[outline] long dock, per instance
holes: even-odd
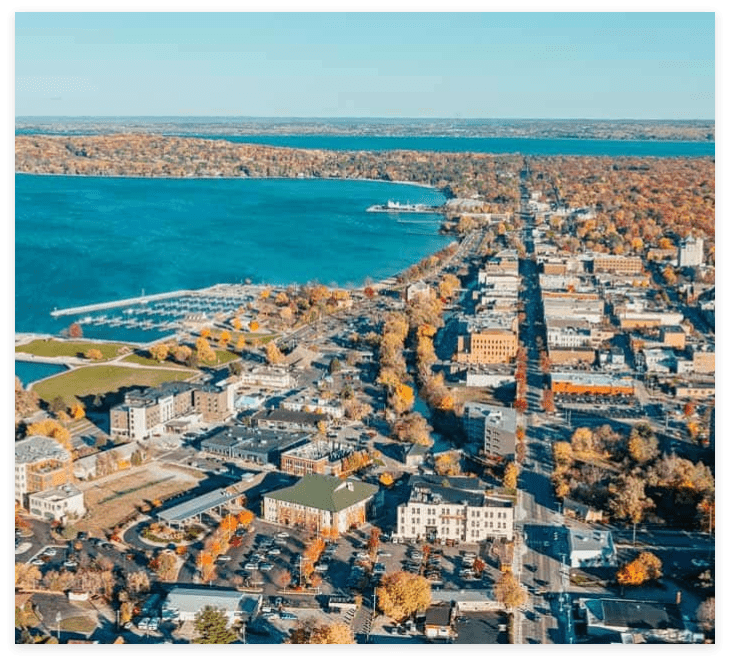
[[[58,317],[70,315],[75,315],[137,304],[144,304],[149,302],[171,298],[200,294],[207,290],[180,290],[176,291],[157,294],[145,295],[133,298],[87,305],[57,310],[53,310],[50,314],[54,317]]]

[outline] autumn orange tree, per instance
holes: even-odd
[[[336,623],[324,624],[311,619],[307,619],[291,632],[289,639],[289,643],[294,644],[356,644],[351,628],[345,623]]]
[[[622,566],[618,571],[616,577],[619,584],[629,586],[639,586],[649,581],[659,579],[662,575],[662,562],[658,557],[650,552],[641,552],[637,557],[630,562]]]
[[[518,466],[513,462],[511,462],[506,465],[504,472],[503,479],[503,485],[506,489],[511,490],[515,490],[517,486],[517,482],[519,471]]]
[[[494,589],[494,594],[497,601],[504,605],[505,608],[510,610],[520,606],[526,601],[527,597],[526,592],[517,579],[510,570],[505,570],[495,584]]]
[[[421,610],[427,609],[431,601],[431,591],[429,582],[424,577],[402,571],[383,576],[381,584],[376,590],[377,606],[380,611],[395,621],[401,621]]]

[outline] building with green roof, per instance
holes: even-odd
[[[333,534],[342,533],[353,527],[359,526],[366,522],[368,505],[373,499],[378,490],[377,486],[349,478],[344,480],[334,476],[316,475],[309,475],[302,478],[293,486],[271,492],[264,496],[262,516],[264,520],[287,526],[299,527],[315,531],[330,530]]]

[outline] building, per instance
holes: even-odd
[[[314,412],[324,414],[334,419],[338,419],[344,417],[344,410],[342,404],[336,400],[330,400],[318,397],[308,397],[304,395],[297,395],[282,401],[280,407],[288,411],[295,411]]]
[[[310,434],[305,432],[288,432],[239,426],[229,426],[201,441],[201,450],[215,454],[258,464],[271,464],[277,466],[283,453],[289,450],[307,443],[310,439]]]
[[[424,463],[426,459],[431,452],[431,447],[415,443],[408,445],[400,445],[402,462],[408,467],[413,468],[420,466]]]
[[[158,387],[131,390],[125,394],[123,403],[110,408],[110,432],[112,436],[119,436],[139,440],[145,439],[154,434],[162,434],[166,423],[178,417],[188,415],[195,412],[193,396],[194,385],[186,382],[167,382]]]
[[[282,390],[292,388],[295,384],[295,379],[286,369],[278,367],[260,366],[256,366],[242,372],[237,378],[237,382],[239,386],[256,386],[276,390]]]
[[[702,266],[704,259],[704,242],[702,238],[697,238],[690,234],[687,238],[681,241],[679,246],[678,261],[679,267],[689,267]]]
[[[576,372],[550,372],[551,388],[554,394],[576,394],[599,395],[634,395],[634,384],[631,378],[621,378],[595,372]]]
[[[591,260],[592,270],[594,273],[601,272],[607,272],[628,275],[642,274],[643,266],[641,257],[635,256],[625,256],[606,254],[595,254]]]
[[[66,484],[59,487],[55,487],[41,492],[37,492],[29,496],[29,513],[51,521],[56,520],[64,522],[70,519],[74,520],[83,516],[86,512],[83,493],[72,484]]]
[[[224,421],[232,415],[234,410],[234,393],[235,387],[231,384],[223,382],[215,385],[211,384],[197,385],[193,392],[193,402],[195,412],[199,414],[201,419],[206,422],[217,422]]]
[[[563,497],[563,510],[566,516],[575,518],[575,519],[586,522],[601,522],[603,518],[603,514],[602,510],[597,510],[586,504],[568,497]]]
[[[192,498],[160,511],[157,514],[158,520],[172,526],[179,527],[194,521],[200,521],[202,514],[216,512],[220,516],[222,507],[232,505],[241,506],[241,495],[232,488],[227,489],[216,489]]]
[[[708,374],[715,372],[715,348],[711,345],[704,346],[695,346],[691,347],[690,354],[692,358],[694,372]]]
[[[408,286],[406,290],[406,301],[410,302],[411,301],[420,296],[429,296],[431,292],[431,289],[429,285],[422,281],[419,281]]]
[[[445,602],[434,605],[431,605],[426,611],[424,623],[424,633],[427,638],[432,639],[451,639],[455,636],[455,632],[452,626],[452,607],[450,602]]]
[[[663,345],[680,350],[684,350],[686,342],[686,334],[684,329],[678,325],[662,327],[660,331],[661,333],[660,338]]]
[[[315,531],[329,530],[334,534],[344,533],[351,528],[360,526],[367,520],[368,506],[378,490],[377,486],[352,479],[343,480],[332,476],[310,475],[302,477],[294,486],[264,494],[262,519],[286,526],[293,526]]]
[[[483,448],[485,455],[513,458],[515,453],[517,420],[516,411],[513,409],[473,402],[466,402],[464,408],[463,422],[467,438],[470,442],[479,444]]]
[[[57,441],[45,436],[36,435],[15,443],[15,500],[22,506],[27,506],[26,496],[33,493],[42,492],[73,482],[73,465],[70,452]]]
[[[207,606],[214,607],[223,611],[227,618],[229,627],[237,621],[248,621],[253,619],[259,611],[262,601],[262,594],[247,593],[231,590],[209,587],[175,587],[168,594],[161,608],[161,615],[163,619],[181,622],[192,621],[201,610]]]
[[[354,448],[350,445],[328,440],[311,440],[306,443],[295,447],[281,453],[280,466],[282,472],[297,476],[303,476],[313,474],[338,476],[342,471],[343,460],[352,454]]]
[[[325,424],[329,418],[326,414],[298,411],[290,411],[282,409],[274,409],[270,410],[257,412],[252,418],[252,423],[262,429],[270,430],[293,431],[304,431],[313,432],[317,431],[320,423]]]
[[[617,563],[617,552],[610,531],[586,529],[581,530],[571,528],[568,535],[570,568],[595,567],[615,567]]]
[[[578,612],[585,621],[588,636],[604,638],[611,641],[630,643],[641,641],[647,643],[696,643],[703,640],[701,636],[691,632],[684,620],[678,605],[655,602],[643,602],[630,600],[591,598],[580,598],[578,602]]]
[[[442,545],[449,541],[476,543],[492,538],[513,539],[514,504],[510,499],[486,496],[483,489],[473,489],[473,484],[453,478],[434,477],[439,480],[430,480],[431,477],[413,476],[409,482],[410,490],[407,502],[397,507],[397,522],[396,537],[400,540],[419,540],[440,541]]]
[[[518,335],[516,331],[502,328],[486,328],[479,331],[473,332],[466,336],[459,336],[455,360],[459,363],[478,364],[508,363],[516,356],[518,348]]]

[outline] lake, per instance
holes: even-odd
[[[324,284],[359,285],[368,277],[377,280],[391,276],[454,240],[436,233],[443,217],[436,214],[394,214],[366,212],[367,206],[392,200],[438,206],[446,200],[441,192],[426,187],[380,182],[345,180],[301,180],[141,179],[30,175],[18,174],[15,179],[16,225],[16,260],[15,323],[17,331],[55,333],[70,324],[73,318],[51,318],[52,309],[82,305],[185,288],[199,288],[226,282],[304,283],[315,280]],[[96,337],[145,341],[155,335],[107,328]]]

